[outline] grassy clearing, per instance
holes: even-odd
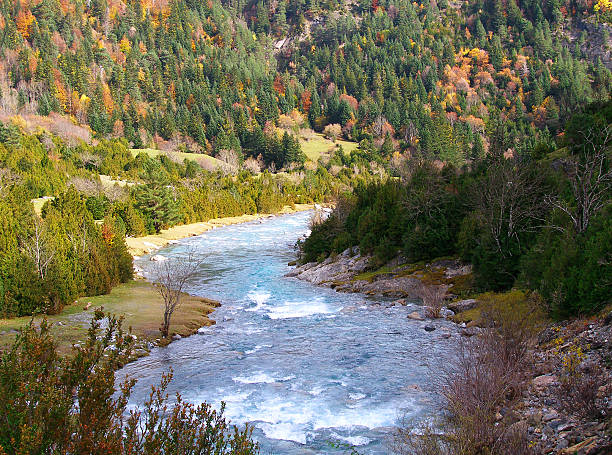
[[[124,327],[132,327],[132,333],[141,341],[155,342],[160,337],[159,326],[162,319],[162,302],[153,285],[145,281],[139,280],[117,286],[107,295],[81,298],[75,303],[66,307],[60,314],[46,317],[53,324],[52,331],[61,353],[67,353],[72,345],[85,339],[87,330],[95,309],[103,307],[105,312],[124,316]],[[211,300],[193,296],[185,295],[182,303],[173,316],[170,332],[186,336],[193,334],[198,328],[215,324],[208,316],[219,304]],[[0,348],[8,346],[12,343],[18,330],[30,322],[30,316],[10,319],[0,319]],[[38,323],[43,317],[35,317],[33,322]],[[89,302],[89,308],[84,310]]]
[[[131,152],[134,157],[140,153],[144,153],[153,158],[161,155],[165,155],[172,159],[182,162],[186,159],[194,161],[204,168],[207,169],[212,169],[223,166],[223,162],[211,156],[203,154],[181,152],[175,151],[166,151],[148,148],[146,149],[131,149]]]
[[[32,199],[31,202],[33,205],[34,210],[36,214],[41,215],[43,205],[48,201],[50,201],[54,199],[54,197],[50,196],[44,196],[44,197]]]
[[[304,136],[300,137],[300,144],[303,151],[309,160],[316,162],[318,161],[319,157],[334,150],[341,145],[345,154],[349,154],[358,147],[358,143],[338,140],[334,143],[334,142],[326,138],[321,134],[313,134],[306,137]]]

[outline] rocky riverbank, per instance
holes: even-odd
[[[318,285],[330,287],[339,292],[360,293],[371,296],[390,297],[390,305],[398,304],[405,305],[409,303],[417,305],[419,309],[408,316],[413,319],[436,319],[440,316],[449,318],[472,309],[476,306],[476,299],[461,299],[465,291],[465,285],[471,281],[471,266],[454,259],[439,260],[429,263],[407,263],[404,258],[398,257],[381,267],[373,269],[371,256],[361,255],[358,248],[353,248],[319,263],[313,262],[298,266],[286,275]],[[427,304],[437,306],[434,317],[428,316]],[[463,328],[468,324],[462,324]]]
[[[521,397],[508,407],[499,409],[499,420],[510,421],[527,429],[531,448],[536,454],[591,455],[612,454],[612,311],[604,317],[567,321],[560,323],[548,322],[530,351],[526,355],[533,359],[532,367],[525,376]],[[319,285],[331,287],[340,292],[353,292],[390,297],[389,305],[421,304],[407,318],[424,321],[424,329],[432,332],[436,330],[436,319],[443,317],[456,321],[459,335],[470,337],[478,334],[482,311],[490,294],[480,296],[471,290],[472,282],[471,267],[456,260],[440,260],[429,263],[409,264],[402,258],[398,258],[379,268],[372,268],[373,258],[361,254],[356,247],[319,263],[310,263],[298,266],[287,275]],[[433,313],[426,306],[427,300],[439,306]]]

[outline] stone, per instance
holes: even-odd
[[[555,383],[556,383],[557,378],[553,375],[542,375],[537,377],[532,380],[532,384],[537,388],[541,388],[549,386]]]
[[[561,439],[557,442],[556,449],[557,450],[561,450],[566,448],[569,446],[569,442],[565,439]]]
[[[436,330],[436,327],[430,325],[426,325],[425,327],[424,325],[424,330],[428,332],[432,332]]]
[[[579,452],[582,453],[589,453],[591,449],[593,449],[597,444],[597,439],[595,436],[588,438],[579,443],[564,449],[559,453],[564,454],[575,454]]]
[[[167,258],[163,256],[158,254],[159,255],[155,255],[150,258],[150,261],[158,262],[162,262],[166,260]]]
[[[448,308],[455,313],[459,313],[473,309],[477,305],[478,301],[475,299],[467,299],[453,302],[448,305]]]
[[[454,314],[454,312],[448,308],[447,307],[443,307],[440,311],[440,316],[444,318],[448,318],[453,316]]]
[[[448,339],[452,336],[451,332],[447,329],[443,329],[441,332],[440,337],[443,339]]]
[[[548,422],[557,418],[558,418],[559,415],[557,411],[553,410],[548,413],[547,413],[543,416],[543,420],[544,422]]]
[[[414,312],[408,314],[407,317],[407,318],[420,321],[424,320],[424,319],[418,311],[414,311]]]
[[[467,337],[471,337],[477,334],[477,329],[474,327],[465,327],[467,328],[462,328],[460,332],[461,335]]]
[[[177,334],[174,334],[172,337],[173,340],[180,340],[182,338],[181,335]]]
[[[604,321],[604,322],[607,326],[608,325],[612,323],[612,311],[611,311],[605,316]]]

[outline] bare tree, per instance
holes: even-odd
[[[570,183],[574,201],[571,203],[564,200],[555,195],[548,195],[545,200],[550,206],[560,210],[568,216],[576,233],[580,234],[586,231],[593,216],[609,202],[609,198],[612,187],[612,170],[605,151],[612,141],[612,129],[608,126],[601,131],[589,130],[581,134],[584,139],[578,156],[572,157],[564,162],[564,171]],[[551,226],[559,230],[566,231],[563,226]]]
[[[34,221],[34,232],[22,242],[22,250],[33,262],[35,266],[37,274],[41,280],[45,279],[47,274],[48,268],[55,254],[51,249],[49,244],[45,226],[37,216]]]
[[[194,250],[188,250],[185,255],[175,258],[162,260],[156,263],[153,272],[153,278],[156,284],[156,288],[163,301],[164,308],[163,319],[160,328],[161,333],[164,338],[169,337],[169,331],[172,315],[181,303],[184,289],[188,282],[197,272],[204,259],[203,257],[198,257]]]
[[[472,199],[481,223],[493,240],[499,253],[504,257],[512,257],[513,249],[509,247],[509,243],[515,241],[520,246],[522,233],[534,231],[543,222],[546,212],[546,206],[542,192],[543,188],[541,180],[528,166],[517,160],[505,159],[498,159],[491,164],[487,173],[481,184],[474,188],[474,193]]]

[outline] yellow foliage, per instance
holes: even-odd
[[[598,1],[594,7],[595,12],[606,11],[612,11],[612,0],[598,0]]]
[[[123,52],[125,54],[129,53],[131,49],[131,44],[129,40],[124,36],[121,40],[119,44],[119,47],[122,53]]]

